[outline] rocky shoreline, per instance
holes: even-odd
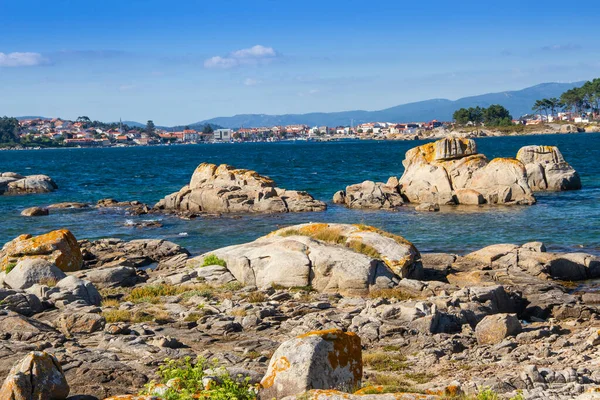
[[[231,374],[248,377],[248,383],[260,385],[259,398],[303,398],[327,399],[448,398],[492,391],[502,398],[551,399],[593,398],[600,383],[600,365],[595,361],[600,354],[600,296],[594,292],[575,292],[573,282],[600,277],[600,258],[582,253],[550,253],[541,242],[493,245],[463,256],[441,253],[420,253],[412,244],[401,237],[365,225],[307,224],[285,228],[250,243],[228,247],[195,257],[175,243],[159,240],[120,240],[76,241],[69,231],[57,231],[36,237],[22,236],[6,244],[0,254],[0,377],[7,377],[0,394],[28,391],[18,382],[53,378],[58,384],[45,386],[57,399],[65,397],[65,384],[72,399],[101,399],[124,394],[118,399],[132,399],[154,378],[166,358],[198,357],[214,359]],[[283,373],[282,358],[294,361],[291,373]],[[151,385],[158,399],[169,386]],[[339,358],[331,359],[330,344]],[[47,366],[31,370],[29,364]]]

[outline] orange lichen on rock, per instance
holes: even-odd
[[[269,375],[265,376],[261,382],[261,386],[264,388],[269,388],[273,386],[277,374],[290,368],[290,363],[288,359],[284,356],[275,361],[273,365],[273,369]]]
[[[5,270],[9,264],[17,262],[22,258],[42,258],[54,263],[60,269],[65,272],[70,272],[79,270],[83,262],[83,258],[77,240],[69,230],[65,229],[61,229],[38,236],[34,237],[30,235],[22,235],[7,243],[0,252],[0,270]]]

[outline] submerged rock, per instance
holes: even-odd
[[[566,162],[558,147],[552,146],[538,146],[533,145],[522,147],[518,152],[516,158],[524,164],[527,171],[527,175],[529,186],[535,191],[554,191],[577,190],[581,189],[581,181],[579,175],[575,169]]]
[[[361,340],[356,334],[339,330],[327,330],[306,333],[283,343],[272,356],[268,369],[261,382],[262,389],[260,398],[281,398],[313,389],[336,389],[350,392],[360,386],[363,372],[361,344]]]
[[[35,216],[45,216],[49,215],[49,211],[47,208],[37,207],[29,207],[31,208],[24,209],[21,213],[22,216],[32,217]]]
[[[79,245],[76,239],[70,231],[65,229],[61,229],[38,236],[33,237],[32,235],[26,234],[20,236],[5,244],[0,252],[0,270],[6,270],[10,265],[14,266],[21,258],[39,258],[47,260],[54,264],[61,270],[65,272],[70,272],[79,270],[83,264],[83,260]]]
[[[198,166],[192,176],[190,183],[179,191],[168,196],[156,204],[155,208],[161,210],[170,210],[193,213],[278,213],[291,212],[322,211],[326,209],[325,203],[316,200],[306,192],[287,190],[276,187],[274,182],[270,178],[260,175],[255,171],[240,169],[224,164],[218,166],[213,164],[203,163]]]

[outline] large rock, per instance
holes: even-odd
[[[346,295],[364,295],[372,288],[390,287],[397,283],[399,278],[419,277],[422,273],[419,253],[413,245],[401,237],[384,232],[375,228],[359,225],[337,224],[318,224],[314,223],[294,226],[282,229],[249,243],[222,248],[210,253],[224,260],[228,269],[238,281],[248,286],[266,287],[275,284],[288,287],[311,286],[320,292],[339,293]],[[193,267],[202,264],[205,255],[189,261],[188,266]]]
[[[399,182],[401,195],[412,203],[463,204],[475,205],[484,204],[534,204],[535,200],[527,182],[525,167],[518,160],[499,158],[489,162],[485,156],[477,153],[475,142],[469,139],[451,137],[443,139],[414,148],[408,151],[403,162],[405,170]]]
[[[97,268],[89,270],[83,270],[76,274],[80,279],[84,279],[89,281],[99,288],[128,287],[133,286],[138,283],[139,279],[135,268],[126,266],[116,266],[118,267],[101,268]]]
[[[26,289],[36,284],[45,283],[47,284],[52,282],[55,284],[67,275],[54,264],[49,261],[44,259],[28,258],[22,258],[17,264],[6,276],[4,279],[4,283],[13,289]]]
[[[57,283],[56,287],[61,289],[60,298],[69,301],[77,301],[81,300],[90,305],[100,305],[102,300],[101,296],[93,284],[89,282],[80,279],[74,276],[68,276]]]
[[[183,187],[180,191],[167,196],[154,207],[163,210],[175,210],[194,213],[275,213],[313,211],[322,211],[326,209],[325,203],[316,200],[306,192],[287,190],[276,187],[274,182],[270,178],[260,175],[255,171],[240,169],[224,164],[218,166],[213,164],[203,163],[198,166],[193,174],[189,185]]]
[[[354,208],[361,209],[365,208],[370,209],[393,209],[403,205],[404,202],[399,190],[397,178],[392,177],[385,183],[369,181],[365,181],[359,184],[347,186],[345,190],[337,192],[334,196],[333,201],[337,204],[343,204],[350,208]]]
[[[493,315],[489,315],[482,319],[477,325],[475,329],[475,332],[477,340],[480,345],[489,344],[497,344],[509,336],[514,336],[521,332],[521,325],[515,314],[495,314]]]
[[[361,385],[362,373],[362,356],[360,339],[356,334],[339,330],[310,332],[285,342],[276,351],[272,357],[267,371],[261,382],[262,389],[261,398],[269,399],[274,398],[281,398],[313,389],[335,389],[350,392]]]
[[[562,154],[558,148],[554,146],[540,146],[533,145],[522,147],[518,152],[516,158],[526,166],[528,182],[532,190],[537,191],[553,191],[576,190],[581,189],[581,181],[578,172],[566,162]]]
[[[17,194],[44,193],[51,192],[57,189],[58,187],[54,181],[49,177],[45,175],[32,175],[24,177],[20,175],[12,173],[3,173],[0,179],[0,195],[3,194],[12,195]]]
[[[13,367],[5,380],[0,392],[0,399],[13,400],[64,400],[69,396],[70,389],[58,360],[51,354],[44,352],[35,351],[30,353]]]
[[[47,260],[53,263],[60,269],[65,272],[70,272],[79,270],[83,263],[81,251],[76,239],[71,232],[65,229],[61,229],[38,236],[34,237],[28,234],[22,235],[5,244],[0,253],[0,270],[6,270],[8,266],[13,266],[22,258],[39,258]]]
[[[45,216],[49,215],[49,211],[47,208],[35,207],[31,207],[23,210],[21,213],[22,216],[32,217],[35,216]]]

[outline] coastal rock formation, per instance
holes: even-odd
[[[452,137],[446,138],[408,150],[404,162],[405,171],[399,181],[401,194],[413,203],[460,204],[461,199],[469,204],[480,204],[484,202],[490,204],[534,204],[535,200],[527,182],[525,167],[517,160],[501,158],[488,162],[485,156],[477,153],[476,145],[473,140]]]
[[[45,259],[25,258],[19,261],[16,265],[4,278],[4,283],[13,289],[26,289],[41,282],[53,282],[55,283],[66,277],[66,274],[62,271],[53,263]]]
[[[11,172],[0,173],[0,195],[14,195],[19,194],[42,193],[52,192],[58,188],[55,182],[49,177],[45,175],[36,175],[24,176]]]
[[[489,315],[482,319],[476,326],[475,333],[479,344],[497,344],[509,336],[515,336],[522,331],[521,324],[515,314],[496,314],[494,315]]]
[[[395,286],[399,278],[419,277],[421,273],[420,255],[414,246],[403,238],[366,226],[339,224],[304,224],[281,229],[249,243],[217,249],[209,254],[224,260],[229,271],[238,281],[247,286],[267,287],[271,285],[280,285],[286,287],[296,287],[311,286],[319,292],[350,294],[366,294],[372,289]],[[208,254],[188,261],[188,265],[192,267],[202,264]]]
[[[325,203],[316,200],[306,192],[287,190],[276,187],[272,180],[253,171],[235,168],[225,164],[218,166],[213,164],[203,163],[198,166],[192,176],[190,183],[177,192],[165,197],[154,207],[159,210],[172,210],[193,213],[275,213],[315,211],[322,211],[326,209]]]
[[[334,195],[333,201],[337,204],[345,204],[348,208],[365,209],[393,209],[402,206],[404,202],[399,190],[397,178],[391,177],[387,183],[369,181],[365,181],[359,184],[347,186],[345,190],[339,191]]]
[[[333,330],[309,332],[283,343],[272,356],[266,373],[261,382],[262,389],[260,398],[282,398],[289,395],[298,394],[311,389],[330,389],[334,388],[348,392],[360,386],[363,373],[361,341],[356,334],[339,330]]]
[[[35,207],[29,207],[31,208],[24,209],[21,213],[22,216],[32,217],[33,216],[45,216],[49,215],[49,211],[47,208]]]
[[[0,270],[6,270],[9,266],[13,266],[23,258],[39,258],[47,260],[53,263],[61,270],[65,272],[77,271],[81,268],[83,261],[81,251],[76,239],[70,231],[65,229],[61,229],[38,236],[34,237],[28,234],[22,235],[5,244],[0,252]]]
[[[576,190],[581,189],[581,181],[579,175],[575,169],[566,162],[562,154],[558,148],[554,146],[537,146],[534,145],[522,147],[518,152],[516,158],[524,164],[527,172],[528,183],[533,191],[553,191]]]
[[[30,353],[13,367],[5,380],[3,385],[0,389],[0,398],[8,400],[58,400],[65,399],[69,396],[70,389],[58,360],[51,354],[44,352],[35,351]]]

